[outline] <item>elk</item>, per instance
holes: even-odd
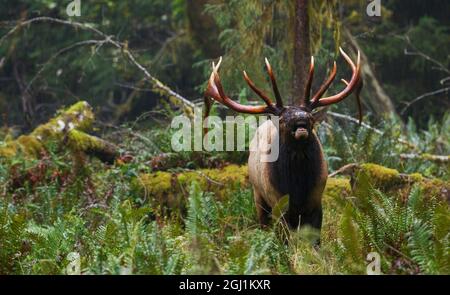
[[[218,71],[221,61],[216,66],[213,62],[213,69],[205,93],[205,102],[211,102],[210,98],[239,113],[256,114],[267,114],[279,116],[279,125],[277,129],[272,121],[268,120],[258,128],[252,141],[248,162],[249,176],[253,189],[259,223],[263,228],[269,224],[271,210],[283,196],[289,195],[288,208],[285,219],[290,228],[307,225],[320,231],[322,223],[322,196],[328,176],[327,166],[320,141],[313,127],[320,112],[312,112],[316,109],[340,102],[356,90],[361,121],[361,111],[358,94],[361,88],[360,63],[360,54],[358,50],[356,65],[340,47],[340,52],[351,68],[352,74],[350,81],[342,80],[345,84],[345,88],[339,93],[328,97],[322,97],[332,83],[336,75],[337,66],[335,61],[329,76],[315,94],[310,98],[311,89],[314,73],[314,57],[311,57],[309,73],[304,93],[300,97],[298,105],[284,106],[271,65],[266,58],[265,63],[275,97],[276,104],[261,90],[257,88],[245,71],[243,72],[245,80],[249,86],[266,104],[253,106],[239,104],[226,95],[222,86]],[[260,161],[264,151],[258,150],[258,141],[269,145],[276,134],[279,136],[279,154],[278,159],[272,162],[266,162]],[[210,103],[208,104],[205,116],[209,114]]]

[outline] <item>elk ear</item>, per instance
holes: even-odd
[[[329,108],[325,107],[313,113],[312,114],[312,115],[314,119],[315,123],[319,123],[325,120],[326,118],[326,114]]]

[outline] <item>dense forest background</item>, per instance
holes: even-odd
[[[179,93],[193,101],[200,100],[207,79],[211,60],[222,55],[226,56],[223,68],[225,84],[234,95],[245,95],[246,88],[240,73],[244,69],[253,74],[260,85],[264,85],[263,58],[268,57],[278,73],[283,96],[290,97],[292,69],[292,13],[293,1],[230,1],[202,1],[105,1],[81,3],[81,17],[68,17],[66,13],[67,1],[2,1],[2,36],[20,21],[40,16],[68,19],[82,23],[90,24],[105,34],[124,44],[135,53],[139,62],[150,70],[151,74]],[[94,106],[104,121],[118,123],[133,119],[168,99],[146,89],[150,88],[142,72],[130,63],[116,47],[101,42],[101,37],[88,31],[50,22],[29,24],[15,32],[1,43],[1,87],[2,125],[13,126],[24,132],[44,121],[62,106],[84,99]],[[362,1],[347,1],[343,3],[336,1],[316,1],[311,6],[311,18],[313,53],[317,58],[324,75],[326,68],[337,55],[337,46],[349,47],[350,42],[346,30],[356,40],[366,56],[375,76],[366,78],[378,81],[393,108],[378,106],[374,88],[368,87],[363,93],[364,111],[378,121],[384,115],[394,112],[406,123],[410,117],[423,129],[431,117],[441,120],[449,106],[448,94],[449,56],[447,1],[414,2],[384,1],[380,18],[366,16],[366,3]],[[355,103],[349,102],[339,106],[342,110],[353,107]],[[410,103],[426,93],[423,99]],[[86,40],[100,40],[94,44]]]
[[[264,70],[264,57],[270,58],[284,100],[292,102],[298,97],[292,79],[297,65],[293,63],[295,1],[281,0],[186,0],[81,1],[81,15],[68,17],[66,9],[71,0],[0,0],[0,273],[68,273],[77,260],[81,266],[73,271],[80,273],[151,273],[166,274],[189,273],[366,273],[366,254],[375,251],[382,255],[382,273],[450,273],[449,231],[450,77],[450,2],[445,0],[383,0],[380,16],[367,16],[367,1],[310,1],[308,8],[310,23],[309,49],[316,58],[316,78],[312,88],[319,87],[335,59],[338,63],[338,79],[348,77],[349,69],[337,52],[340,46],[353,54],[357,48],[362,52],[364,86],[361,94],[364,118],[362,127],[357,124],[357,104],[353,96],[328,109],[325,120],[317,126],[331,175],[325,196],[325,221],[320,251],[307,245],[308,233],[293,235],[287,244],[283,240],[284,231],[276,222],[272,231],[258,229],[245,166],[248,154],[240,152],[172,152],[170,119],[196,106],[203,107],[203,94],[213,61],[223,56],[221,77],[228,94],[241,102],[254,103],[242,75],[244,68],[259,85],[270,93]],[[233,113],[216,104],[213,112],[222,116]],[[343,89],[336,81],[329,91],[333,93]],[[67,132],[59,122],[76,127]],[[62,134],[51,133],[60,126]]]

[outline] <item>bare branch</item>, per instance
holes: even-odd
[[[97,42],[107,43],[121,50],[121,51],[133,65],[137,67],[145,76],[147,80],[151,83],[154,88],[154,90],[167,97],[173,98],[178,101],[192,112],[195,106],[196,105],[167,86],[157,79],[157,78],[150,74],[148,70],[138,62],[126,44],[123,44],[113,39],[113,37],[108,35],[88,24],[70,21],[49,17],[37,17],[19,23],[7,33],[0,38],[0,47],[6,39],[24,27],[35,23],[44,22],[48,22],[60,24],[89,31],[102,37],[105,40],[98,40]],[[76,43],[74,47],[83,45]],[[57,55],[61,54],[60,51]]]
[[[359,120],[350,116],[338,113],[328,111],[327,114],[331,115],[331,116],[336,118],[341,119],[352,122],[352,123],[359,124]],[[402,138],[398,138],[398,142],[414,150],[419,150],[419,148],[415,145]],[[362,122],[360,127],[363,127],[372,131],[376,133],[376,134],[383,135],[383,131],[371,126],[366,123]]]
[[[354,173],[355,169],[359,168],[359,164],[355,163],[350,163],[340,168],[332,173],[328,176],[329,178],[334,177],[338,175],[351,175]]]
[[[435,155],[424,153],[410,153],[408,154],[404,153],[400,154],[400,158],[405,160],[410,159],[420,159],[435,162],[441,164],[450,162],[450,156],[440,155]],[[346,120],[359,125],[359,120],[355,118],[345,115],[338,113],[330,112],[330,111],[326,113],[337,118]],[[355,164],[349,164],[336,171],[330,175],[345,174],[346,171],[350,171],[354,169]],[[398,142],[404,145],[413,150],[419,151],[419,148],[415,145],[402,138],[398,138]],[[382,131],[365,123],[362,123],[361,126],[370,130],[371,130],[377,134],[382,135],[383,133]]]
[[[25,91],[28,92],[30,88],[36,79],[40,76],[47,66],[51,64],[56,58],[65,53],[77,47],[88,45],[97,44],[102,44],[106,43],[106,40],[87,40],[83,41],[77,42],[71,45],[60,50],[50,57],[42,66],[39,70],[33,77],[27,85]]]
[[[400,158],[403,159],[417,159],[430,161],[442,164],[450,162],[450,156],[441,155],[421,154],[415,154],[412,153],[408,154],[400,154]]]
[[[432,63],[436,65],[438,69],[447,73],[450,74],[450,71],[445,65],[433,58],[421,51],[416,48],[411,41],[408,35],[404,35],[406,36],[397,36],[397,38],[399,38],[405,41],[414,51],[409,51],[406,47],[404,50],[404,54],[407,55],[415,56],[419,56]]]
[[[436,95],[441,93],[448,92],[450,89],[450,87],[446,87],[446,88],[439,89],[434,91],[423,94],[417,97],[411,101],[407,103],[405,107],[402,109],[401,114],[403,115],[410,106],[411,108],[411,105],[427,97]]]
[[[3,42],[21,28],[37,22],[51,22],[70,26],[80,28],[80,29],[92,31],[92,32],[105,38],[108,36],[96,28],[89,24],[85,24],[77,22],[70,21],[49,17],[44,17],[46,16],[42,17],[38,17],[34,18],[24,21],[20,21],[16,22],[19,23],[9,31],[5,35],[0,38],[0,46],[1,46]]]

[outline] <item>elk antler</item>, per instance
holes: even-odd
[[[272,86],[277,100],[277,105],[273,104],[269,97],[264,92],[257,88],[253,82],[244,70],[244,78],[250,87],[257,95],[263,99],[266,105],[253,106],[243,105],[234,101],[226,95],[223,89],[218,72],[222,59],[221,57],[217,65],[213,64],[213,68],[205,93],[205,98],[210,97],[235,111],[242,113],[257,114],[269,113],[270,114],[279,115],[282,110],[282,102],[272,70],[267,60],[266,63],[267,70],[272,82]],[[209,113],[208,109],[206,113]]]
[[[267,58],[265,58],[266,69],[271,80],[273,91],[275,95],[276,99],[276,104],[278,108],[282,108],[283,106],[283,104],[281,96],[279,91],[278,88],[275,77],[273,73],[272,68]]]
[[[325,106],[337,103],[344,99],[356,90],[357,94],[361,88],[360,63],[360,53],[358,50],[357,59],[357,63],[355,67],[355,65],[348,55],[344,52],[342,48],[339,48],[340,52],[351,68],[353,73],[350,81],[348,82],[344,80],[344,84],[347,84],[344,90],[337,94],[332,96],[320,98],[323,94],[328,88],[330,86],[336,75],[336,64],[335,62],[329,77],[326,81],[320,88],[310,101],[310,105],[311,109]],[[310,80],[312,80],[313,64],[311,66],[312,72],[310,68]]]
[[[304,101],[308,102],[310,95],[312,83],[314,75],[314,58],[312,55],[311,58],[309,73],[307,82],[305,88],[304,99],[305,97]],[[302,103],[303,104],[304,104],[303,100]]]

